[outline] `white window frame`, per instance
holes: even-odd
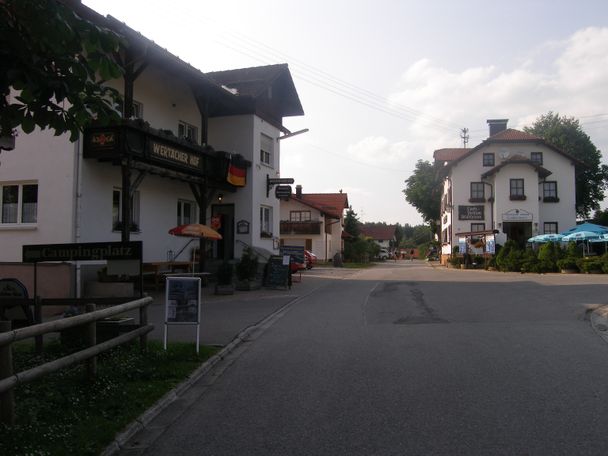
[[[198,207],[196,202],[182,199],[178,199],[177,206],[177,225],[180,225],[198,222]],[[190,216],[188,221],[184,214],[184,210],[186,206],[190,206]]]
[[[30,181],[28,182],[10,182],[0,183],[0,226],[33,226],[37,225],[38,209],[39,186],[37,181]],[[24,215],[27,211],[24,210],[23,191],[25,186],[36,186],[36,199],[34,211],[34,221],[23,221]],[[17,197],[16,206],[16,214],[15,221],[6,221],[5,212],[4,189],[8,187],[17,187]]]
[[[178,137],[189,140],[197,144],[198,144],[198,128],[195,126],[183,121],[178,121]]]
[[[293,211],[290,211],[290,221],[293,222],[307,222],[311,221],[311,211],[309,210],[297,210]]]
[[[261,205],[260,208],[260,237],[267,238],[272,237],[273,217],[273,209],[271,206],[267,206]]]
[[[274,139],[271,137],[261,132],[260,137],[260,163],[268,166],[273,167],[274,149]]]
[[[122,189],[119,187],[114,187],[112,194],[112,231],[118,232],[122,230],[119,225],[122,221]],[[131,201],[131,232],[141,232],[140,219],[140,196],[139,191],[134,191]],[[118,197],[118,206],[116,209],[115,200],[116,194]]]

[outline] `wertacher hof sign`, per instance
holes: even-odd
[[[484,206],[482,205],[467,206],[459,205],[458,208],[458,220],[484,220]]]

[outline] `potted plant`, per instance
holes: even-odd
[[[215,288],[215,295],[230,295],[234,294],[233,275],[233,265],[228,262],[224,262],[219,265],[216,275],[217,281]]]
[[[259,286],[256,281],[256,278],[258,266],[258,258],[254,251],[251,247],[247,247],[243,252],[239,262],[237,263],[236,268],[237,281],[236,288],[238,290],[251,290],[259,288]]]

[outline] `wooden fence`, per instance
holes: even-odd
[[[0,423],[13,424],[15,420],[14,393],[14,388],[19,385],[36,379],[42,376],[84,361],[87,361],[87,375],[91,378],[96,377],[96,356],[115,347],[139,337],[141,349],[145,349],[147,345],[147,334],[155,327],[148,324],[147,307],[152,301],[152,297],[147,297],[100,310],[96,310],[96,304],[86,304],[86,313],[75,316],[13,330],[10,321],[0,321]],[[89,347],[66,356],[18,373],[13,373],[12,350],[12,343],[53,332],[57,332],[76,327],[85,326],[86,342]],[[126,333],[97,345],[96,328],[96,321],[130,311],[139,308],[139,327]]]

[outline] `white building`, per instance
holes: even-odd
[[[224,240],[202,243],[208,252],[203,258],[226,259],[238,258],[243,248],[248,245],[278,253],[280,201],[266,189],[267,176],[278,177],[280,167],[280,135],[289,131],[281,124],[285,116],[304,115],[287,64],[204,74],[115,19],[101,16],[83,5],[76,5],[80,15],[122,34],[130,45],[120,55],[127,63],[125,77],[109,83],[124,95],[128,121],[109,127],[91,127],[73,144],[67,134],[55,137],[52,132],[36,130],[30,134],[18,133],[15,150],[0,155],[0,262],[21,262],[23,244],[46,244],[143,240],[143,262],[164,261],[184,248],[189,239],[170,236],[167,230],[180,224],[201,222],[216,225]],[[185,249],[177,260],[190,260],[196,241]],[[231,168],[237,180],[227,178]]]
[[[563,231],[576,225],[575,188],[575,164],[581,164],[578,160],[548,143],[541,138],[518,130],[507,129],[507,119],[489,120],[490,136],[476,147],[468,149],[439,149],[434,152],[435,163],[443,163],[445,175],[441,205],[442,260],[452,253],[455,246],[466,247],[469,253],[492,253],[495,243],[502,245],[510,238],[522,244],[533,235]]]
[[[302,187],[298,185],[296,189],[296,194],[281,202],[280,243],[285,245],[302,246],[311,251],[322,261],[329,261],[338,253],[343,252],[343,241],[342,237],[344,224],[344,210],[349,208],[348,197],[346,193],[302,193]]]

